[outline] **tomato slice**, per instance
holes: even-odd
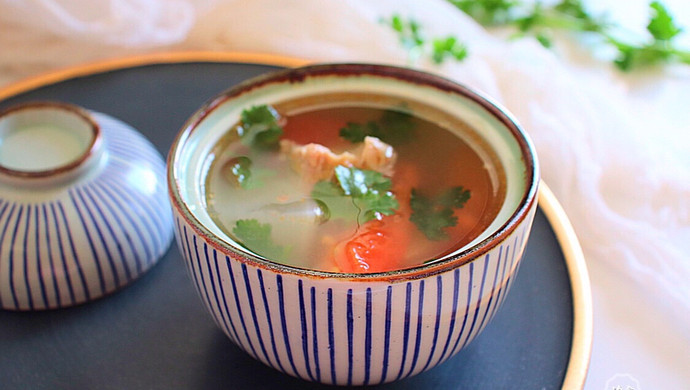
[[[353,238],[339,243],[334,250],[334,260],[340,272],[355,273],[381,272],[399,268],[401,261],[405,254],[408,232],[399,219],[404,219],[404,217],[397,215],[387,216],[379,220],[373,220],[364,224]]]
[[[353,273],[364,273],[383,272],[402,268],[404,259],[412,233],[416,227],[409,220],[411,213],[409,202],[411,190],[419,181],[418,171],[410,166],[399,164],[396,168],[395,182],[393,189],[400,206],[395,214],[368,221],[358,228],[354,236],[337,244],[332,252],[332,260],[340,272]]]

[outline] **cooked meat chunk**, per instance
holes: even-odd
[[[366,137],[362,146],[352,151],[348,151],[338,154],[332,152],[329,148],[319,144],[313,143],[301,145],[289,140],[280,140],[281,153],[289,159],[294,170],[299,173],[306,182],[316,182],[320,180],[330,180],[333,176],[335,168],[339,165],[377,171],[388,176],[393,176],[395,160],[397,156],[392,147],[375,137]]]
[[[358,162],[353,165],[358,168],[377,171],[388,176],[392,176],[394,171],[394,167],[397,155],[394,151],[393,147],[383,142],[379,138],[367,136],[364,140],[364,146],[359,150]]]

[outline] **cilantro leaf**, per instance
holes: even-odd
[[[263,224],[255,219],[241,219],[236,221],[235,226],[232,231],[239,243],[246,248],[257,254],[270,259],[280,261],[286,260],[289,251],[288,248],[275,244],[271,238],[271,232],[272,228],[270,224]]]
[[[365,123],[348,122],[346,126],[340,129],[339,135],[343,138],[353,143],[361,143],[368,136],[376,137],[382,141],[392,145],[399,145],[409,141],[413,138],[415,124],[413,115],[407,112],[391,109],[384,111],[381,117],[376,121],[369,121]]]
[[[436,64],[440,64],[449,56],[458,61],[462,61],[467,55],[467,49],[465,45],[460,43],[456,37],[438,38],[427,39],[422,32],[421,26],[416,20],[411,18],[406,20],[396,13],[388,21],[382,18],[382,22],[386,23],[397,33],[399,41],[402,47],[408,51],[409,62],[413,62],[423,54],[431,52],[431,58]]]
[[[555,5],[553,9],[564,16],[568,16],[572,18],[573,23],[570,28],[576,28],[582,31],[601,32],[607,28],[609,24],[606,20],[601,17],[596,17],[588,12],[581,0],[562,0]],[[563,27],[567,27],[564,24]]]
[[[391,186],[391,181],[379,172],[371,170],[363,170],[356,168],[339,165],[335,169],[335,175],[345,195],[357,198],[372,194],[376,194],[389,190]]]
[[[459,61],[461,61],[466,58],[468,54],[468,50],[466,45],[458,41],[457,37],[451,36],[444,38],[435,38],[432,42],[433,52],[432,59],[436,64],[440,64],[449,56]]]
[[[348,122],[345,127],[341,128],[338,134],[343,138],[353,143],[359,143],[364,141],[367,136],[372,136],[376,137],[380,139],[381,131],[380,127],[377,123],[373,121],[369,121],[364,124],[353,122]]]
[[[239,156],[230,159],[224,163],[221,169],[221,173],[225,179],[234,185],[246,190],[263,187],[265,181],[271,177],[276,175],[276,171],[269,169],[265,169],[253,167],[251,158],[245,156]]]
[[[673,62],[690,65],[690,51],[676,46],[672,40],[684,30],[674,22],[672,16],[660,1],[655,0],[649,4],[651,17],[647,25],[650,40],[646,42],[632,42],[622,40],[614,34],[620,28],[600,16],[594,15],[587,10],[582,0],[561,0],[554,2],[519,0],[447,0],[452,4],[482,24],[490,26],[511,26],[518,30],[517,36],[531,35],[546,48],[553,46],[551,37],[554,30],[593,34],[600,37],[603,42],[611,45],[617,50],[617,55],[613,60],[614,64],[623,71]]]
[[[682,29],[675,25],[672,17],[663,5],[659,1],[655,1],[650,4],[653,15],[647,27],[647,29],[654,38],[655,40],[666,41],[670,40],[682,31]]]
[[[345,195],[341,187],[337,184],[331,181],[322,180],[316,183],[313,188],[311,193],[311,197],[324,203],[330,212],[331,220],[339,219],[348,220],[358,219],[359,210],[351,198]]]
[[[410,219],[417,227],[428,239],[436,241],[448,238],[445,228],[457,225],[457,218],[454,214],[456,209],[461,209],[470,198],[470,191],[458,186],[449,189],[434,197],[428,197],[420,194],[417,190],[413,189],[411,194],[410,205],[412,212]]]
[[[413,115],[403,106],[400,110],[390,109],[385,110],[380,118],[380,122],[382,126],[388,129],[394,129],[398,132],[408,133],[414,129],[415,125],[413,121]]]
[[[311,196],[316,199],[336,197],[340,197],[344,196],[343,190],[335,183],[331,181],[321,180],[315,184],[311,192]]]
[[[379,215],[393,215],[400,205],[391,190],[391,181],[380,173],[375,171],[358,169],[353,167],[337,166],[335,170],[335,182],[327,181],[317,182],[312,191],[312,197],[322,201],[327,204],[333,218],[352,215],[352,211],[359,213],[358,222],[364,222],[374,219]],[[349,205],[354,205],[354,209]]]
[[[272,107],[267,105],[262,105],[249,108],[242,111],[241,116],[242,124],[239,130],[240,135],[244,143],[260,149],[272,149],[277,147],[279,140],[283,133],[283,129],[278,123],[280,116],[276,110]]]
[[[422,36],[419,24],[416,20],[410,19],[405,21],[400,15],[396,14],[391,17],[390,23],[391,27],[398,33],[399,40],[404,47],[409,50],[420,47],[424,44],[424,39]]]
[[[660,3],[655,1],[650,4],[650,9],[652,16],[647,26],[647,29],[652,39],[648,42],[640,44],[633,44],[622,41],[612,36],[607,37],[610,43],[614,45],[618,51],[618,56],[614,61],[617,67],[624,71],[628,71],[634,68],[649,66],[672,61],[673,60],[690,65],[690,52],[681,50],[674,47],[672,43],[672,39],[683,30],[675,25],[671,16],[664,6]]]
[[[413,189],[410,204],[413,212],[409,220],[414,223],[421,232],[423,232],[428,239],[436,241],[447,238],[447,233],[443,230],[447,227],[451,227],[457,225],[457,219],[452,208],[444,207],[439,208],[431,199],[421,196]]]
[[[391,188],[391,179],[384,177],[381,173],[370,170],[361,170],[353,167],[337,166],[335,169],[335,176],[344,194],[353,198],[355,204],[361,211],[365,222],[375,218],[377,214],[388,215],[392,215],[399,206],[399,205],[393,193],[388,190]]]
[[[517,0],[449,0],[449,2],[482,24],[487,25],[497,25],[506,23],[512,16],[511,14],[518,2]]]
[[[451,188],[440,194],[437,198],[439,204],[445,207],[458,209],[464,207],[465,203],[470,199],[471,195],[470,191],[466,189],[462,186],[457,186]]]
[[[635,68],[650,66],[657,63],[662,62],[667,60],[668,54],[662,49],[657,48],[652,45],[644,45],[638,46],[616,41],[612,42],[618,51],[618,55],[614,62],[614,63],[621,71],[629,71]]]
[[[247,188],[251,175],[251,169],[252,162],[250,158],[245,156],[239,156],[230,159],[222,166],[222,172],[226,179],[232,183],[243,188]]]

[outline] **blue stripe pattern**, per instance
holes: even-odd
[[[165,164],[159,153],[144,137],[127,125],[104,114],[92,113],[100,125],[104,151],[103,160],[93,166],[82,176],[70,182],[50,188],[51,199],[44,199],[36,192],[21,193],[22,187],[17,187],[18,195],[10,194],[0,200],[0,277],[0,307],[12,310],[40,310],[72,306],[92,300],[115,291],[130,283],[150,268],[167,250],[173,236],[172,215],[170,211],[165,180]],[[142,182],[136,173],[152,180]]]
[[[209,245],[210,256],[188,249],[189,243],[204,239],[196,235],[181,216],[176,217],[176,232],[192,278],[205,304],[228,337],[257,359],[281,371],[302,379],[340,385],[364,385],[379,384],[410,376],[431,368],[451,357],[473,340],[490,321],[503,301],[518,268],[533,215],[533,209],[528,222],[517,229],[502,243],[467,265],[428,277],[395,282],[356,280],[336,280],[285,273],[248,264]],[[242,337],[225,323],[241,324]],[[215,299],[205,298],[210,293]]]

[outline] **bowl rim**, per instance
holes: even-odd
[[[215,249],[240,262],[257,267],[283,273],[318,279],[330,278],[369,281],[393,281],[418,279],[449,271],[474,261],[500,244],[517,229],[536,207],[540,177],[536,150],[529,136],[512,114],[488,96],[469,87],[438,75],[419,70],[392,65],[367,63],[323,63],[272,71],[243,81],[219,93],[208,100],[190,116],[174,139],[167,157],[167,180],[171,205],[192,229]],[[413,267],[373,273],[345,273],[303,268],[275,262],[247,251],[232,246],[215,235],[196,218],[182,198],[179,192],[176,158],[186,142],[202,121],[226,101],[271,84],[298,83],[310,77],[320,77],[325,76],[366,76],[393,79],[400,82],[434,88],[447,93],[455,94],[468,99],[478,105],[506,128],[517,143],[526,168],[525,189],[514,212],[509,216],[505,223],[481,241],[461,251],[457,251],[441,259]]]
[[[0,121],[11,115],[19,114],[23,111],[38,110],[54,110],[75,116],[86,124],[90,130],[91,134],[91,138],[81,154],[74,159],[52,168],[33,170],[22,170],[10,168],[0,163],[0,175],[4,175],[11,178],[35,180],[47,178],[65,174],[74,170],[86,163],[92,156],[97,155],[102,143],[102,132],[99,124],[87,110],[74,104],[64,102],[47,100],[40,100],[38,101],[31,101],[15,104],[0,111]]]

